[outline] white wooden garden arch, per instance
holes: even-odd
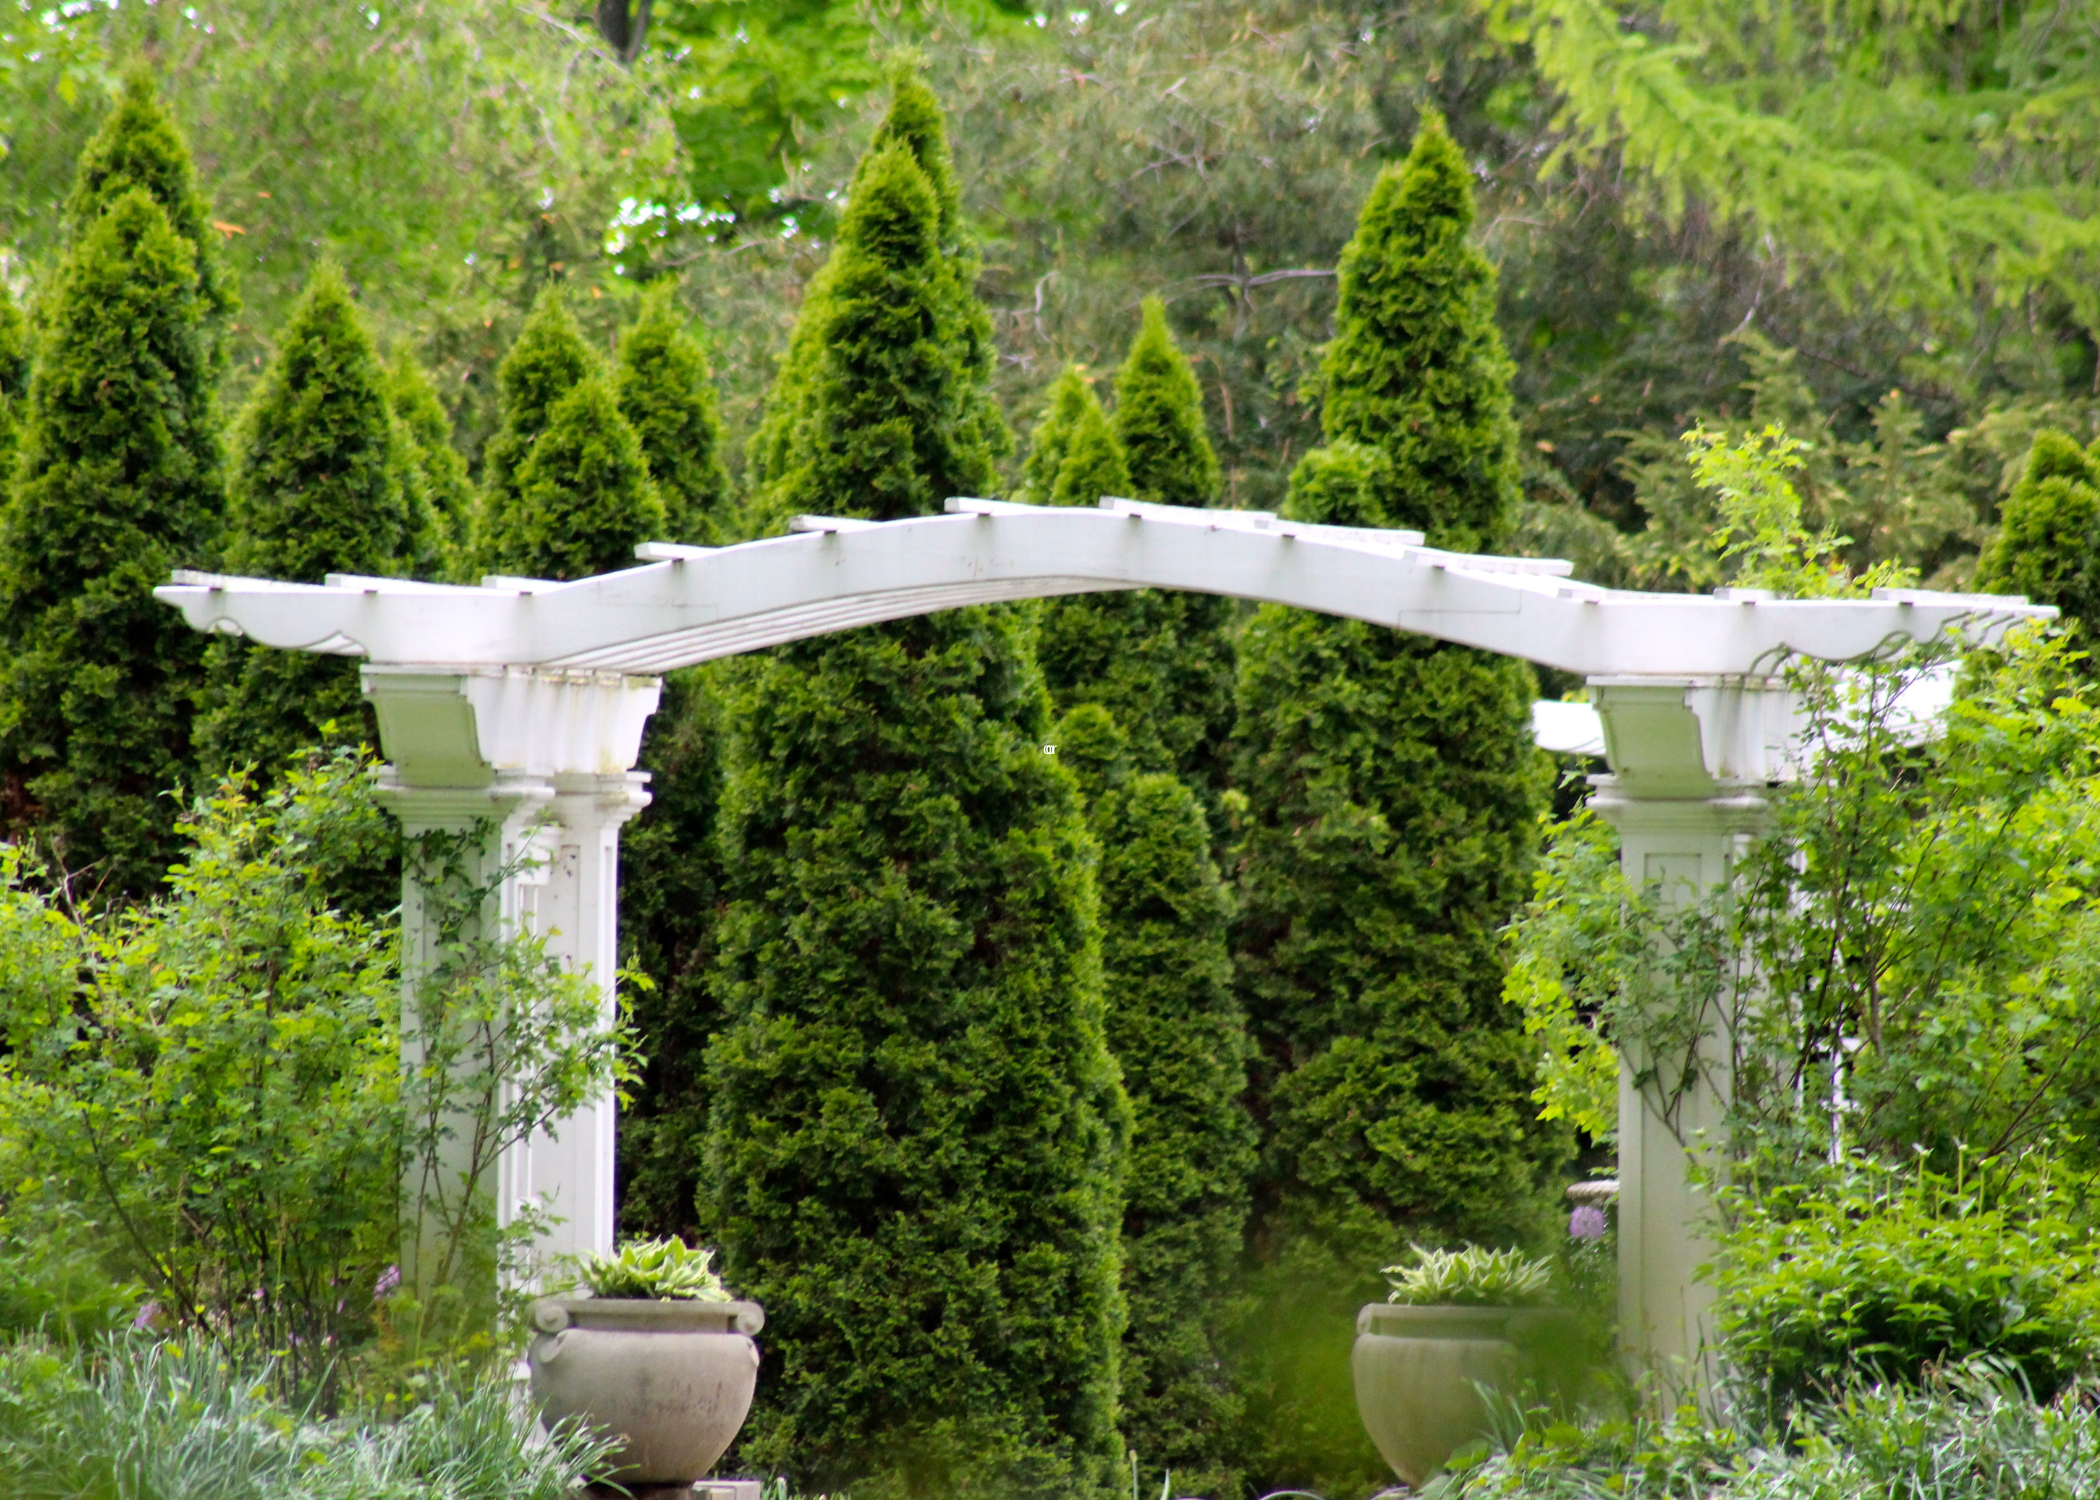
[[[1762,821],[1770,786],[1790,775],[1794,706],[1774,672],[1790,653],[1832,661],[1862,658],[1903,637],[1924,642],[1949,629],[1991,639],[2018,619],[2054,615],[2019,598],[1881,590],[1869,601],[1789,601],[1746,589],[1706,597],[1620,592],[1572,580],[1565,562],[1448,553],[1423,546],[1420,533],[1314,526],[1260,513],[1182,509],[1106,499],[1096,511],[956,498],[945,515],[881,523],[803,516],[788,536],[714,549],[651,542],[637,549],[643,566],[570,583],[491,577],[478,588],[337,575],[318,586],[183,572],[156,593],[198,629],[239,634],[269,646],[364,657],[363,682],[381,726],[384,800],[409,831],[497,829],[483,857],[492,871],[537,848],[546,856],[505,881],[503,914],[546,933],[552,950],[609,983],[617,961],[618,831],[649,799],[635,761],[662,671],[803,638],[962,605],[1144,587],[1192,590],[1302,607],[1520,657],[1586,677],[1612,772],[1598,779],[1592,804],[1619,829],[1628,877],[1689,893],[1719,884]],[[1687,1181],[1685,1150],[1621,1077],[1619,1206],[1622,1326],[1629,1352],[1669,1368],[1702,1347],[1700,1205]],[[499,1214],[543,1198],[559,1220],[546,1251],[609,1250],[613,1238],[614,1107],[607,1101],[508,1155],[495,1188]],[[414,889],[404,899],[405,947],[412,965],[424,936]],[[1683,1121],[1696,1131],[1717,1122],[1718,1097],[1690,1100]]]

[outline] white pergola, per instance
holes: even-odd
[[[362,679],[381,726],[383,799],[410,833],[492,827],[483,868],[503,871],[502,915],[545,935],[550,950],[603,982],[609,1021],[617,957],[618,830],[649,801],[635,760],[663,671],[812,636],[964,605],[1147,587],[1198,591],[1306,608],[1527,659],[1585,677],[1611,772],[1596,779],[1592,805],[1619,830],[1628,878],[1686,896],[1720,884],[1765,817],[1769,788],[1795,773],[1797,709],[1778,674],[1789,656],[1848,661],[1951,631],[1990,641],[2019,619],[2054,615],[2020,598],[1885,589],[1866,601],[1784,601],[1757,590],[1719,590],[1711,597],[1620,592],[1573,580],[1567,562],[1449,553],[1425,546],[1419,533],[1311,525],[1253,512],[1184,509],[1105,499],[1096,511],[954,498],[945,515],[884,522],[802,516],[787,536],[716,549],[650,542],[637,549],[643,566],[570,583],[492,576],[478,588],[337,575],[318,586],[184,572],[155,592],[198,629],[236,634],[273,647],[363,657]],[[1705,1293],[1695,1282],[1702,1206],[1687,1178],[1688,1150],[1718,1124],[1719,1092],[1687,1100],[1673,1130],[1621,1073],[1619,1214],[1622,1330],[1629,1350],[1666,1370],[1702,1348]],[[500,1216],[540,1201],[559,1219],[546,1251],[610,1250],[613,1237],[614,1108],[608,1100],[508,1154],[494,1187]],[[404,891],[404,951],[412,971],[427,942],[417,891]],[[1715,1036],[1712,1075],[1726,1082],[1727,1038]],[[1571,730],[1548,714],[1539,723],[1548,740]]]

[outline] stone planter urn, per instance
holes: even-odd
[[[1383,1456],[1408,1487],[1418,1489],[1463,1445],[1486,1434],[1486,1411],[1474,1383],[1505,1388],[1525,1373],[1539,1344],[1552,1345],[1568,1326],[1567,1315],[1550,1309],[1484,1306],[1370,1304],[1360,1310],[1352,1366],[1361,1421]]]
[[[605,1297],[552,1297],[534,1301],[530,1311],[535,1333],[529,1346],[530,1388],[548,1427],[573,1416],[622,1439],[621,1467],[606,1477],[627,1485],[690,1485],[712,1467],[739,1431],[753,1400],[760,1354],[752,1338],[765,1324],[762,1308],[750,1301],[652,1300]]]

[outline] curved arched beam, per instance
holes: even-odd
[[[1587,676],[1759,674],[1788,652],[1835,661],[1868,656],[1898,637],[1925,641],[1952,627],[1989,637],[2019,618],[2054,615],[2022,598],[1888,590],[1862,601],[1776,600],[1740,589],[1712,597],[1621,592],[1571,580],[1567,563],[1449,553],[1422,546],[1419,534],[1307,525],[1252,512],[1207,511],[1111,502],[1096,510],[956,499],[947,515],[876,523],[801,517],[798,534],[713,550],[651,543],[640,551],[661,561],[572,583],[496,579],[478,588],[339,576],[320,586],[186,573],[155,592],[200,629],[236,632],[271,646],[363,656],[375,664],[523,667],[646,674],[866,624],[965,605],[1142,587],[1192,590],[1301,607],[1507,654]]]

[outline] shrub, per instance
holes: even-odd
[[[669,539],[714,546],[728,540],[732,526],[730,477],[723,457],[725,444],[711,372],[703,345],[685,326],[669,283],[646,294],[641,314],[620,340],[617,379],[618,405],[638,436],[652,478],[662,497]]]
[[[1902,1173],[1857,1160],[1759,1194],[1752,1185],[1723,1191],[1722,1202],[1732,1216],[1715,1270],[1719,1329],[1730,1356],[1774,1410],[1834,1394],[1853,1382],[1920,1385],[1932,1371],[1986,1356],[2015,1371],[2038,1398],[2047,1400],[2100,1354],[2100,1288],[2092,1277],[2089,1204],[2064,1168],[2032,1154],[1949,1177],[1920,1164]]]

